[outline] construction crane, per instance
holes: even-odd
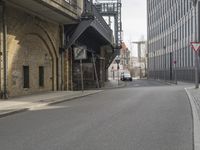
[[[147,41],[134,41],[130,43],[137,44],[138,48],[138,58],[140,62],[141,60],[141,46],[147,43],[145,42]]]

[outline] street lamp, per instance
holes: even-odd
[[[156,63],[155,62],[155,51],[153,52],[154,56],[154,66],[153,64],[154,68],[154,79],[156,79],[156,75],[155,68]]]
[[[166,50],[166,46],[164,45],[163,47],[165,56],[164,57],[164,68],[165,66],[164,73],[164,79],[166,82],[166,68],[167,70],[166,65],[166,54],[167,56]]]
[[[119,85],[119,67],[120,59],[119,55],[117,56],[116,57],[115,61],[117,64],[118,76],[118,87]]]
[[[198,68],[199,68],[198,55],[199,52],[197,51],[195,51],[195,88],[199,88],[199,83]],[[194,14],[194,18],[195,32],[196,32],[195,35],[195,42],[197,42],[198,41],[197,36],[197,32],[196,17],[196,12],[197,0],[191,0],[192,4],[193,4]]]
[[[177,84],[177,73],[176,62],[177,64],[176,57],[177,59],[176,54],[176,46],[175,44],[174,46],[174,50],[173,48],[174,52],[174,62],[173,60],[174,68],[174,76],[175,84]],[[173,40],[176,45],[177,39],[175,37]]]

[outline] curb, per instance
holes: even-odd
[[[68,101],[73,100],[79,98],[86,97],[90,95],[93,95],[104,91],[102,90],[100,90],[93,93],[90,93],[79,96],[76,96],[72,97],[63,99],[63,98],[59,100],[47,103],[46,106],[47,106],[50,105],[48,106],[52,105],[57,104]]]
[[[53,100],[55,101],[48,102],[36,105],[28,106],[24,108],[18,109],[16,109],[2,113],[0,114],[0,118],[1,118],[11,115],[24,112],[32,110],[32,109],[41,107],[53,105],[68,101],[74,100],[78,98],[86,97],[87,96],[96,94],[104,91],[105,90],[101,90],[91,93],[89,93],[77,96],[69,97],[70,98],[64,97],[66,98],[62,97],[58,100]]]
[[[17,109],[10,111],[6,111],[8,112],[2,113],[0,114],[0,118],[1,118],[11,115],[24,112],[29,110],[29,108],[23,108],[21,109]]]
[[[193,126],[193,136],[194,146],[194,150],[200,150],[200,122],[196,106],[195,105],[194,99],[193,97],[188,90],[192,88],[185,88],[185,90],[188,96],[190,103],[191,108],[192,110]]]

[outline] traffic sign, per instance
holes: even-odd
[[[200,47],[200,42],[191,42],[191,45],[194,51],[197,51],[195,52],[199,51]]]
[[[74,59],[77,60],[87,59],[87,54],[86,47],[84,46],[80,46],[78,47],[74,47]]]

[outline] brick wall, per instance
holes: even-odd
[[[8,6],[6,11],[8,32],[7,41],[8,49],[7,53],[8,57],[8,92],[9,96],[16,96],[44,91],[49,91],[57,89],[57,75],[59,74],[58,70],[59,54],[60,38],[59,25],[55,23],[51,23],[47,21],[41,20],[40,18],[33,16],[28,13],[16,8]],[[23,88],[24,83],[23,70],[23,66],[29,66],[30,71],[29,72],[30,84],[30,88]],[[44,87],[39,87],[39,66],[44,66]]]

